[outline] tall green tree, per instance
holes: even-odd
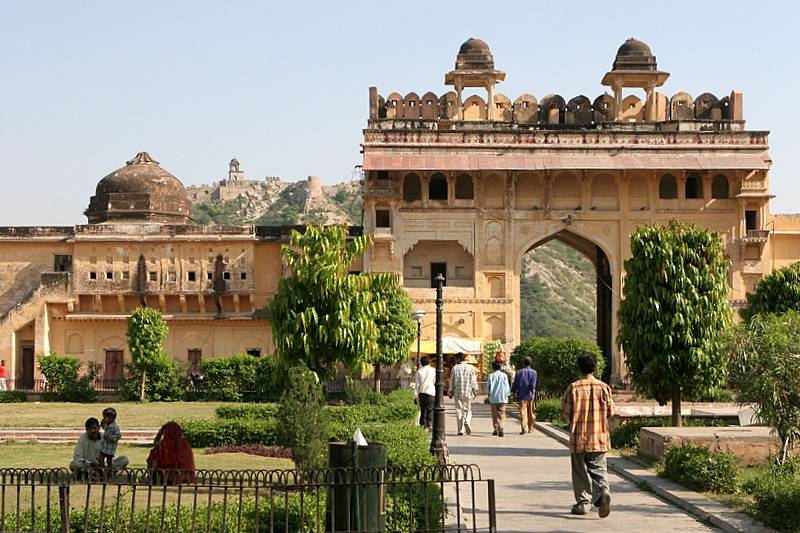
[[[376,300],[384,303],[386,310],[377,317],[376,322],[378,329],[378,348],[372,360],[374,365],[376,390],[380,391],[380,373],[381,365],[392,365],[401,363],[408,359],[410,347],[416,338],[416,324],[410,315],[413,311],[412,302],[401,285],[397,276],[390,274],[376,274],[373,279],[373,286],[372,291]]]
[[[755,293],[747,293],[747,306],[740,311],[742,316],[747,322],[754,316],[761,313],[783,313],[791,310],[800,311],[800,261],[791,265],[776,270],[761,279],[755,287]]]
[[[733,360],[731,375],[733,381],[747,400],[754,401],[757,416],[776,431],[781,443],[778,461],[783,464],[796,443],[800,441],[800,312],[790,311],[782,314],[766,313],[754,315],[750,321],[738,327],[734,339]]]
[[[666,226],[655,225],[640,227],[631,237],[632,257],[625,262],[626,275],[619,315],[618,343],[624,351],[631,379],[636,389],[657,399],[662,405],[672,399],[672,422],[674,426],[682,426],[681,401],[683,394],[704,395],[713,393],[726,379],[726,358],[723,354],[723,333],[730,324],[731,314],[727,299],[728,289],[726,274],[727,264],[719,235],[715,232],[673,220]]]
[[[133,310],[127,321],[126,337],[135,368],[141,372],[140,394],[139,398],[141,402],[145,402],[145,390],[148,372],[157,366],[167,358],[163,346],[168,333],[168,327],[159,310],[150,308],[138,308]]]
[[[360,236],[348,241],[347,227],[338,225],[321,227],[308,225],[303,233],[293,230],[289,245],[282,248],[282,258],[291,275],[281,279],[275,296],[267,310],[271,323],[277,354],[289,367],[301,363],[327,379],[334,374],[337,363],[342,363],[349,368],[359,368],[365,363],[375,360],[379,333],[375,320],[387,310],[385,304],[374,297],[372,289],[388,282],[388,275],[349,274],[348,270],[355,260],[363,254],[371,242],[368,236]]]

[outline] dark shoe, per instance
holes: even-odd
[[[492,433],[493,437],[494,436],[498,435],[498,431],[496,430],[495,429]]]
[[[571,509],[571,514],[576,515],[586,515],[590,507],[590,505],[586,504],[575,504]]]
[[[498,431],[498,436],[501,437],[505,436],[504,435],[504,434],[501,430],[499,433]]]
[[[465,424],[465,428],[466,432],[467,435],[471,435],[472,432],[470,426],[467,424]]]
[[[524,435],[526,432],[525,431],[521,431],[520,434],[520,435]]]
[[[604,518],[610,515],[610,504],[611,500],[610,495],[607,491],[603,491],[599,499],[597,507],[600,509],[598,513],[600,518]]]
[[[458,431],[457,436],[463,436],[464,434],[463,432],[459,432]]]

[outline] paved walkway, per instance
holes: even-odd
[[[612,514],[601,521],[594,510],[585,516],[572,516],[569,511],[574,499],[571,486],[569,450],[561,444],[539,432],[519,436],[519,421],[511,416],[507,420],[505,438],[492,436],[491,418],[488,405],[475,404],[471,436],[455,436],[455,416],[451,400],[448,405],[447,440],[451,462],[477,464],[481,469],[483,477],[495,479],[498,533],[548,532],[553,533],[582,532],[706,532],[719,530],[701,523],[677,508],[660,500],[650,493],[639,490],[635,485],[611,473],[609,479],[612,497]]]

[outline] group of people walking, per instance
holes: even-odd
[[[570,509],[573,514],[584,515],[595,505],[601,519],[609,515],[611,498],[607,478],[607,464],[606,455],[610,448],[609,419],[614,416],[614,403],[610,387],[594,376],[598,362],[593,354],[585,353],[578,357],[576,362],[580,378],[569,385],[562,396],[562,413],[570,428],[571,476],[576,504]],[[492,363],[492,372],[487,376],[486,387],[491,410],[493,434],[502,438],[505,433],[506,411],[510,398],[514,395],[520,416],[520,435],[534,432],[536,419],[536,395],[538,375],[529,357],[523,359],[521,368],[514,372],[510,368],[505,352],[499,351]],[[456,363],[451,370],[447,393],[455,403],[457,435],[471,434],[472,404],[478,392],[477,374],[473,366],[465,362],[464,354],[455,355]],[[420,425],[430,430],[432,426],[435,391],[435,371],[427,357],[422,356],[415,380],[415,393],[420,409]]]

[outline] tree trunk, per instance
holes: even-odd
[[[375,362],[374,367],[374,391],[381,393],[381,386],[380,371],[381,367],[380,363]]]
[[[783,465],[788,458],[789,452],[789,436],[781,440],[781,448],[779,452],[779,464]]]
[[[141,403],[145,402],[145,394],[146,374],[146,370],[143,370],[140,391],[140,395],[139,399],[140,403]]]
[[[672,392],[672,427],[682,427],[681,402],[681,391],[680,387],[675,387]]]

